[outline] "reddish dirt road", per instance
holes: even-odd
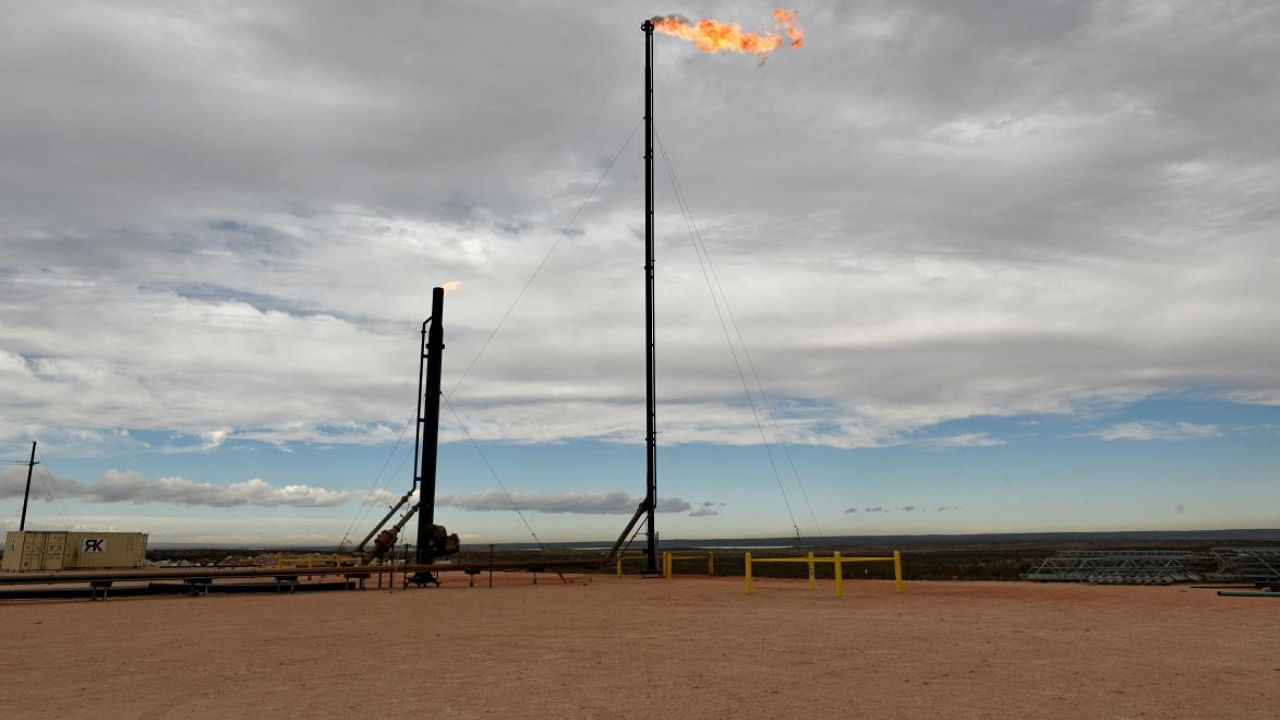
[[[740,579],[677,578],[672,581],[603,577],[567,585],[544,575],[535,587],[525,577],[500,579],[497,588],[468,588],[457,579],[427,590],[129,598],[93,603],[85,601],[7,601],[0,604],[0,666],[7,716],[18,718],[380,718],[384,717],[619,718],[842,717],[877,718],[1276,718],[1280,713],[1280,601],[1219,597],[1211,590],[1006,583],[908,583],[905,595],[893,594],[891,582],[849,582],[846,598],[834,598],[829,583],[810,593],[801,581],[759,580],[755,596],[744,596]]]

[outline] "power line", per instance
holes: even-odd
[[[65,522],[68,529],[73,529],[74,525],[70,517],[66,512],[60,500],[53,494],[53,488],[55,484],[55,480],[49,468],[48,462],[37,448],[36,455],[39,459],[39,464],[47,479],[47,482],[45,487],[47,496]]]
[[[413,420],[410,418],[389,452],[362,501],[355,516],[345,532],[339,544],[339,549],[343,548],[347,541],[351,539],[351,533],[358,524],[364,521],[374,506],[374,499],[380,492],[385,491],[406,461],[402,459],[398,467],[384,479],[379,487],[379,481],[407,432],[408,427],[412,426]]]
[[[458,388],[469,374],[522,298],[529,289],[554,252],[568,235],[587,205],[593,198],[621,155],[634,137],[642,122],[638,121],[607,165],[600,177],[562,230],[557,238],[544,255],[491,332],[448,393],[448,397],[454,396]]]
[[[763,428],[755,401],[728,330],[731,324],[738,339],[745,360],[755,380],[761,402],[780,440],[780,444],[808,510],[818,535],[822,535],[821,529],[786,443],[742,334],[700,232],[659,133],[655,132],[661,154],[679,206],[689,232],[690,238],[734,363],[746,397],[794,530],[799,540],[800,532],[773,456],[773,452]],[[729,320],[727,324],[725,319],[727,313]]]
[[[809,498],[775,413],[748,347],[731,307],[708,248],[690,211],[688,220],[697,239],[696,246],[700,248],[710,274],[723,301],[726,314],[741,347],[744,358],[753,378],[767,416],[773,428],[796,485],[800,492],[819,538],[825,536]],[[679,193],[687,209],[688,205],[681,186]],[[678,185],[678,180],[673,176],[673,184]]]
[[[488,471],[540,549],[546,552],[546,548],[517,504],[479,444],[474,438],[453,405],[451,399],[476,365],[507,320],[576,223],[638,131],[642,121],[637,121],[620,146],[610,159],[601,175],[543,256],[483,343],[447,394],[442,394],[445,404]]]
[[[504,494],[507,500],[539,547],[545,553],[546,549],[522,511],[515,502],[513,497],[502,482],[493,466],[478,443],[474,438],[450,401],[448,396],[444,396],[445,403],[469,442],[476,451],[487,469]]]
[[[549,554],[548,550],[542,542],[509,491],[500,479],[497,473],[480,446],[471,434],[447,396],[442,394],[445,403],[470,443],[477,453],[506,498],[512,509],[518,516],[544,555]],[[555,570],[556,574],[564,584],[569,582],[561,571]]]

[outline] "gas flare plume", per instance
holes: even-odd
[[[709,53],[734,52],[767,55],[781,46],[784,41],[780,34],[772,32],[760,33],[744,32],[738,23],[724,23],[709,19],[702,19],[694,23],[682,16],[673,14],[651,18],[656,31],[693,42],[700,51]],[[785,34],[791,48],[799,48],[803,46],[805,34],[796,21],[798,12],[778,8],[773,13],[777,28]]]
[[[461,288],[463,284],[461,281],[450,281],[443,284],[442,287],[447,294],[451,292],[455,291]]]

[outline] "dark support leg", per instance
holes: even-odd
[[[93,601],[100,599],[104,601],[108,600],[109,590],[112,585],[112,581],[106,580],[90,581],[91,597],[89,598]]]

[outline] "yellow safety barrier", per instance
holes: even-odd
[[[895,591],[899,593],[903,592],[901,554],[900,550],[894,550],[892,556],[853,556],[845,557],[839,552],[834,552],[831,558],[814,557],[814,553],[809,552],[806,557],[762,558],[753,558],[749,552],[744,554],[745,567],[744,572],[746,594],[751,595],[753,591],[753,564],[766,563],[806,563],[808,567],[808,586],[810,590],[816,589],[816,563],[828,563],[833,564],[835,592],[837,596],[844,596],[843,577],[843,563],[894,562]]]
[[[670,579],[673,575],[673,562],[680,560],[707,560],[707,576],[714,576],[715,566],[715,555],[714,551],[703,554],[694,554],[676,555],[670,552],[664,551],[660,558],[660,571],[665,579]],[[615,565],[617,578],[623,576],[623,560],[643,560],[646,556],[642,555],[634,556],[617,557]]]
[[[664,578],[669,579],[673,576],[673,563],[677,560],[700,560],[705,558],[707,561],[707,575],[710,577],[714,576],[714,570],[715,554],[713,550],[705,554],[694,554],[676,555],[670,552],[664,552],[662,558],[662,569]]]
[[[619,555],[616,560],[616,573],[617,577],[622,577],[623,573],[623,561],[642,560],[646,559],[646,555],[637,555],[623,556]]]
[[[361,564],[361,556],[340,554],[328,555],[291,555],[281,554],[276,557],[275,567],[303,567],[307,568],[326,567],[356,566]]]

